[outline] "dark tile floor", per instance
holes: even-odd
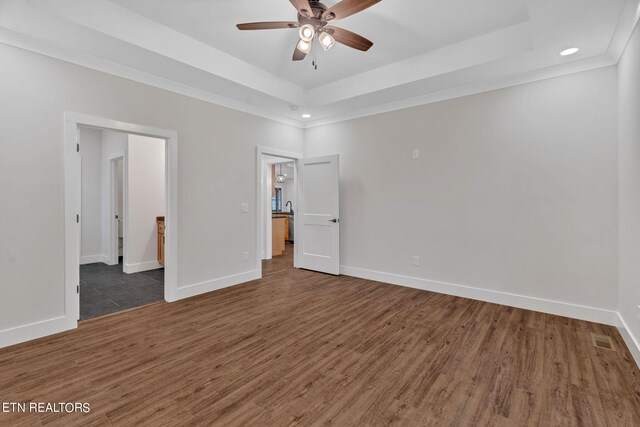
[[[88,264],[80,266],[80,321],[164,300],[164,269],[153,270],[131,274],[122,273],[122,263],[111,266],[101,263]]]

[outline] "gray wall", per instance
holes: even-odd
[[[178,265],[180,287],[255,270],[255,145],[265,145],[289,151],[303,151],[308,155],[341,154],[342,263],[348,266],[612,310],[621,305],[627,319],[634,319],[634,305],[640,303],[636,283],[640,276],[635,259],[640,247],[639,155],[638,140],[638,37],[637,33],[620,65],[620,97],[616,96],[618,71],[611,67],[337,124],[301,130],[0,44],[0,138],[3,154],[0,158],[0,195],[4,205],[0,233],[0,331],[60,316],[64,313],[63,144],[63,112],[70,111],[178,131],[179,139],[179,218]],[[620,247],[618,241],[618,159],[620,163]],[[620,147],[616,144],[618,97],[620,101]],[[250,215],[240,214],[240,203],[250,203]],[[620,252],[620,297],[618,293],[618,248]],[[412,256],[421,256],[421,266],[412,265]],[[420,159],[411,159],[412,149],[420,149]],[[242,261],[244,251],[250,252],[249,262]]]
[[[2,219],[0,223],[0,331],[57,317],[64,314],[63,127],[63,113],[68,111],[178,131],[179,238],[178,243],[178,282],[183,286],[255,270],[256,233],[255,228],[255,145],[262,145],[301,153],[303,140],[302,130],[49,58],[0,44],[0,140],[2,151],[0,158],[0,199],[2,203]],[[239,213],[241,202],[249,202],[249,215]],[[243,261],[243,251],[250,252],[249,262]]]
[[[390,113],[309,129],[305,136],[305,156],[316,156],[338,153],[341,157],[341,263],[347,266],[610,310],[617,310],[617,229],[616,68],[610,67]],[[420,149],[420,159],[412,159],[412,149]],[[413,266],[413,255],[421,257],[421,266]]]

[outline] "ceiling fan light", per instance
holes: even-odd
[[[335,44],[335,40],[330,34],[326,32],[322,32],[319,36],[319,40],[322,47],[325,51],[330,49]]]
[[[313,39],[315,35],[315,29],[312,24],[307,24],[302,26],[301,26],[299,30],[299,34],[301,39],[306,42],[311,42]]]
[[[297,45],[297,49],[302,52],[306,54],[309,53],[311,48],[311,44],[308,42],[302,39],[300,39]]]

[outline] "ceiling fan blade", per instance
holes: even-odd
[[[341,28],[330,26],[326,26],[324,29],[334,38],[336,42],[343,44],[347,46],[358,50],[365,51],[369,50],[373,44],[371,41],[357,34],[347,30]]]
[[[345,18],[354,14],[362,11],[380,2],[382,0],[344,0],[339,3],[326,10],[322,15],[322,18],[327,21],[333,21]]]
[[[240,30],[258,30],[279,29],[296,28],[300,25],[298,22],[288,21],[276,21],[272,22],[259,22],[249,23],[237,24],[237,28]]]
[[[313,11],[310,5],[308,0],[289,0],[302,16],[308,17],[312,17],[313,15]]]
[[[304,59],[306,57],[307,53],[303,52],[298,49],[297,44],[293,54],[292,60],[295,61],[300,61]]]

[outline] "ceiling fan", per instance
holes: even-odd
[[[374,43],[353,32],[327,24],[360,12],[376,4],[382,0],[344,0],[329,8],[317,0],[289,0],[298,11],[298,21],[284,21],[245,23],[236,25],[239,30],[252,30],[285,29],[298,28],[299,38],[293,53],[293,62],[302,60],[311,52],[315,39],[324,50],[329,50],[336,42],[361,51],[368,51]],[[314,58],[313,65],[317,70],[317,64]]]

